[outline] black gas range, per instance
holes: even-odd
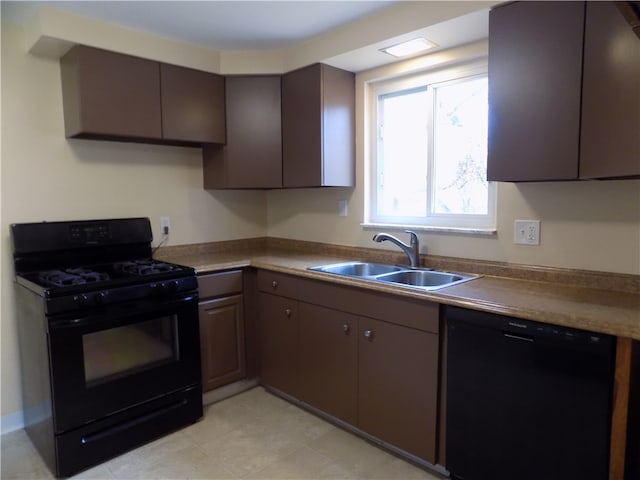
[[[11,225],[14,244],[14,260],[18,283],[44,298],[46,312],[52,314],[76,309],[80,310],[113,303],[192,290],[197,288],[194,269],[184,266],[153,260],[151,246],[152,236],[149,218],[135,218],[131,219],[96,220],[68,222],[48,222]]]
[[[44,298],[46,312],[52,314],[73,310],[82,310],[120,302],[193,290],[197,288],[195,273],[191,268],[146,258],[95,265],[70,266],[24,273],[17,276],[17,282]]]
[[[14,246],[14,263],[16,274],[17,318],[21,353],[25,430],[56,476],[68,476],[197,420],[202,414],[197,279],[192,268],[152,259],[152,234],[149,218],[117,219],[13,224],[11,229]]]

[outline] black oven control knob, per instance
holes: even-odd
[[[151,285],[151,289],[152,293],[159,295],[160,295],[166,292],[167,288],[166,284],[164,282],[161,282]]]
[[[98,305],[104,304],[108,296],[108,292],[104,291],[97,293],[94,298],[95,303]]]
[[[170,292],[177,292],[179,288],[179,281],[177,280],[172,280],[174,281],[167,282],[167,290]]]
[[[84,306],[88,305],[89,301],[89,297],[84,294],[80,294],[82,295],[78,295],[74,296],[75,303],[79,306]]]

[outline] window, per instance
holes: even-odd
[[[371,180],[365,224],[440,229],[460,229],[492,232],[495,228],[495,187],[486,180],[488,103],[488,82],[485,64],[428,74],[419,74],[383,82],[370,84],[372,121],[372,151],[369,175]]]

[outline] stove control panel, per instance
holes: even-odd
[[[102,223],[91,223],[71,224],[69,227],[69,239],[71,243],[85,245],[98,244],[107,241],[111,239],[111,231],[108,223],[100,222]]]
[[[90,292],[82,294],[74,295],[73,299],[77,307],[81,308],[89,306],[97,306],[109,303],[110,296],[109,291],[101,291],[97,292]]]
[[[46,311],[48,315],[66,312],[82,310],[131,301],[155,298],[169,298],[175,294],[197,290],[197,280],[194,275],[180,278],[125,286],[103,290],[88,291],[76,294],[48,298],[46,302]]]

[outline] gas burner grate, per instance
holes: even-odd
[[[140,276],[156,274],[179,270],[182,268],[175,265],[151,260],[137,260],[133,261],[129,261],[116,263],[113,270],[123,273]]]
[[[44,283],[56,286],[63,286],[76,285],[96,282],[109,280],[109,275],[101,272],[97,272],[84,268],[71,268],[64,270],[58,270],[46,271],[39,274],[38,277]]]

